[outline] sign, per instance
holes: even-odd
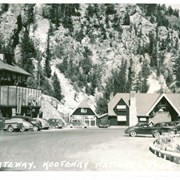
[[[126,117],[126,116],[121,115],[123,116],[118,116],[117,119],[117,121],[125,122],[127,120]]]
[[[17,100],[17,114],[21,114],[21,97],[22,96],[18,95]]]

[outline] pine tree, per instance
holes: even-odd
[[[134,79],[135,73],[133,69],[133,61],[134,60],[130,59],[130,65],[128,69],[128,79],[126,85],[127,85],[127,89],[130,93],[131,89],[132,91]]]
[[[45,63],[45,71],[48,78],[50,78],[51,77],[51,73],[50,60],[51,57],[49,43],[50,45],[50,34],[48,31],[47,42],[46,56]]]
[[[35,58],[36,56],[36,51],[34,47],[34,45],[32,41],[29,37],[29,35],[28,31],[25,31],[22,38],[21,49],[21,59],[19,63],[20,67],[21,67],[28,72],[32,74],[34,67],[33,63],[32,62],[32,58]]]
[[[176,79],[176,86],[179,87],[180,87],[180,54],[178,54],[177,59],[176,57],[174,68]]]
[[[58,78],[56,73],[54,73],[52,80],[54,82],[52,82],[54,90],[54,97],[60,101],[60,99],[61,101],[63,97],[61,87],[60,82]]]
[[[128,13],[126,13],[124,19],[124,25],[130,25],[130,18]]]
[[[143,62],[142,69],[139,76],[140,79],[139,79],[141,83],[141,87],[140,91],[143,93],[146,93],[148,91],[149,87],[148,81],[148,77],[150,73],[150,71],[149,66],[147,62]]]
[[[107,108],[108,101],[103,97],[101,97],[97,100],[96,105],[97,105],[96,109],[96,113],[101,115],[102,114],[103,114],[108,112],[108,106]]]

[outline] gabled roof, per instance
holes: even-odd
[[[137,93],[135,94],[136,98],[136,104],[137,116],[148,116],[150,112],[158,103],[162,98],[163,97],[165,97],[167,100],[180,116],[180,94],[167,94],[149,93]],[[117,93],[110,101],[108,104],[108,115],[111,116],[116,116],[116,115],[113,109],[122,98],[129,107],[130,95],[129,93]]]
[[[88,108],[92,110],[96,117],[98,117],[96,113],[93,108],[94,107],[92,107],[88,104],[88,100],[90,99],[87,98],[82,101],[81,102],[78,106],[78,107],[74,109],[72,113],[69,115],[72,116],[73,115],[75,111],[79,108]]]
[[[180,94],[161,94],[160,96],[149,110],[147,113],[147,116],[151,111],[159,102],[164,96],[165,98],[174,109],[179,115],[180,113],[180,111],[178,110],[180,106],[180,101],[179,103],[180,95]]]
[[[84,99],[78,106],[78,108],[91,108],[89,104],[87,103],[88,99]]]
[[[159,98],[160,94],[154,93],[137,93],[136,96],[136,102],[137,112],[137,116],[146,116],[148,112],[153,105],[156,101]]]
[[[109,115],[107,114],[109,113],[106,113],[98,116],[99,119],[102,118]]]
[[[108,115],[111,116],[116,116],[116,115],[113,109],[114,109],[114,108],[120,100],[121,99],[123,99],[125,103],[129,106],[129,98],[130,94],[128,93],[118,93],[109,101],[108,106]]]
[[[30,74],[21,68],[13,64],[13,65],[8,64],[4,62],[1,60],[0,61],[0,70],[4,70],[17,73],[29,76]]]
[[[176,108],[178,112],[180,112],[180,94],[166,94],[166,95],[172,103]],[[179,114],[179,115],[180,115],[180,114]]]

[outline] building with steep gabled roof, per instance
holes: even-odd
[[[175,121],[179,119],[180,115],[180,94],[176,94],[154,93],[136,93],[133,91],[129,92],[131,93],[118,93],[109,101],[108,106],[108,114],[109,120],[111,125],[125,125],[129,126],[134,125],[139,122],[152,122],[154,123],[164,121]]]
[[[39,114],[39,110],[41,106],[41,90],[37,89],[29,88],[27,86],[27,79],[30,75],[30,74],[20,67],[18,66],[13,62],[12,55],[8,54],[4,54],[0,53],[0,112],[1,116],[8,117],[12,117],[10,116],[18,114],[21,115],[26,115],[30,116],[35,117]]]
[[[74,121],[79,120],[87,124],[88,127],[95,127],[97,124],[97,116],[92,107],[89,105],[88,100],[89,99],[84,99],[72,113],[70,116],[70,122]]]

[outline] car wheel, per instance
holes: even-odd
[[[38,131],[38,127],[37,126],[33,126],[33,131]]]
[[[131,131],[130,134],[131,137],[135,137],[136,136],[136,132],[135,131]]]
[[[9,126],[7,130],[9,132],[13,132],[14,130],[15,129],[11,126]]]
[[[19,130],[22,132],[26,131],[25,130],[25,127],[23,127]]]
[[[153,137],[157,138],[161,135],[160,134],[159,132],[155,132],[154,134],[153,132]]]

